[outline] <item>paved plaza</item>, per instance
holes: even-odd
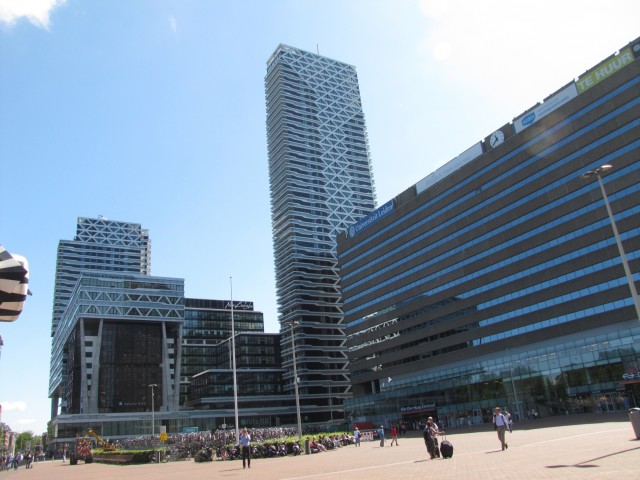
[[[267,459],[253,459],[251,469],[243,470],[241,461],[219,461],[200,463],[189,461],[160,464],[122,466],[84,463],[73,466],[60,461],[39,463],[29,470],[22,468],[16,471],[0,472],[0,480],[4,477],[13,480],[111,480],[115,478],[150,480],[190,480],[203,478],[253,478],[261,480],[404,479],[424,478],[478,480],[524,479],[528,480],[549,479],[600,479],[631,480],[640,479],[640,440],[636,440],[635,435],[627,414],[617,413],[602,415],[584,415],[536,420],[517,425],[511,434],[507,433],[509,448],[502,452],[496,434],[490,425],[452,430],[448,436],[455,448],[453,458],[429,460],[422,438],[416,434],[400,437],[398,446],[381,448],[377,442],[366,442],[360,447],[351,446],[328,452],[302,456]]]

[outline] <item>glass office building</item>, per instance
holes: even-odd
[[[283,393],[283,388],[280,343],[280,335],[276,333],[247,332],[237,334],[235,338],[237,399],[240,427],[272,427],[295,424],[296,420],[295,399],[290,393]],[[224,424],[231,428],[235,414],[234,410],[232,344],[229,338],[215,346],[212,367],[191,377],[189,407],[199,410],[211,410],[215,412],[218,429]]]
[[[298,380],[304,420],[310,422],[342,418],[342,401],[350,395],[350,389],[336,251],[336,234],[375,209],[375,199],[364,116],[361,103],[357,75],[354,67],[322,56],[280,44],[267,62],[267,73],[265,78],[268,146],[273,239],[279,321],[281,326],[285,391],[293,393],[294,387],[292,331],[295,339]]]
[[[131,436],[149,432],[151,412],[172,412],[178,410],[180,351],[184,306],[184,280],[179,279],[106,272],[86,272],[81,274],[64,312],[53,340],[50,379],[50,397],[60,399],[60,413],[52,416],[53,443],[68,442],[91,426],[97,432],[112,435],[126,423]]]
[[[150,271],[151,244],[148,231],[136,223],[110,220],[102,216],[98,218],[78,217],[77,222],[76,233],[73,240],[61,240],[58,246],[51,330],[51,336],[55,337],[62,317],[67,307],[78,280],[83,272],[116,272],[143,275],[148,275]],[[59,402],[63,395],[62,386],[61,368],[62,354],[54,352],[56,340],[52,337],[51,373],[50,377],[51,417],[56,417],[60,407]]]
[[[241,369],[239,386],[244,409],[240,416],[245,424],[272,426],[295,421],[294,396],[281,393],[280,334],[264,334],[263,314],[254,310],[252,302],[185,298],[183,279],[148,276],[149,256],[149,234],[137,224],[99,219],[79,218],[78,234],[72,242],[60,241],[57,278],[61,285],[76,280],[72,288],[56,300],[65,307],[57,318],[52,344],[49,392],[52,402],[50,429],[51,448],[65,449],[79,435],[84,435],[89,427],[101,435],[113,438],[148,434],[165,426],[168,433],[211,429],[226,422],[234,410],[232,371],[229,358],[232,322],[238,339],[236,348]],[[192,379],[198,375],[205,380],[191,396],[192,403],[187,406]]]
[[[636,40],[591,69],[387,203],[339,236],[338,250],[353,395],[345,404],[345,413],[351,420],[404,421],[411,426],[431,415],[447,426],[491,421],[493,406],[507,408],[517,419],[587,412],[607,412],[640,404],[640,320],[630,285],[640,281],[640,118],[640,41]],[[607,163],[613,167],[601,177],[630,267],[632,282],[627,278],[597,176],[581,177]]]
[[[220,360],[218,353],[220,344],[231,338],[232,328],[231,322],[233,313],[234,330],[237,334],[245,332],[264,332],[264,321],[262,312],[254,311],[252,302],[244,301],[234,301],[232,310],[230,300],[218,300],[186,298],[185,303],[184,321],[182,343],[180,399],[180,404],[184,405],[189,400],[190,383],[193,376],[217,366]],[[232,388],[233,382],[227,384]]]

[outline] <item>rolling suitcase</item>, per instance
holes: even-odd
[[[453,456],[453,446],[448,440],[447,442],[446,435],[440,444],[440,451],[443,459],[450,458]]]

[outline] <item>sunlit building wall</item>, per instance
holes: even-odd
[[[583,180],[581,174],[609,163],[612,167],[603,180],[636,286],[640,280],[640,62],[640,41],[636,40],[491,134],[354,225],[339,237],[338,247],[353,396],[344,406],[348,418],[416,422],[437,414],[442,424],[461,425],[490,421],[493,406],[507,407],[518,419],[586,412],[620,411],[640,403],[640,323],[597,179]]]

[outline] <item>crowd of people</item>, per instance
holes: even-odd
[[[269,428],[244,429],[237,440],[235,429],[219,429],[201,432],[176,434],[169,434],[167,440],[160,442],[157,437],[149,435],[117,440],[113,442],[117,450],[151,450],[161,448],[171,451],[174,461],[193,458],[197,461],[222,460],[242,458],[243,464],[250,468],[250,459],[303,453],[299,442],[287,440],[298,435],[296,427]],[[360,446],[361,433],[356,426],[353,433],[329,434],[320,427],[306,427],[302,432],[307,436],[304,445],[304,452],[312,454],[334,450],[350,445]],[[439,457],[438,436],[445,433],[430,416],[423,431],[424,442],[430,458]],[[7,470],[12,468],[16,469],[22,464],[31,469],[34,456],[31,451],[2,454],[0,469]],[[494,412],[493,420],[503,451],[508,448],[504,431],[511,431],[511,415],[497,407]],[[398,436],[406,433],[406,426],[401,423],[392,425],[390,429],[391,445],[398,445]],[[374,431],[382,448],[385,444],[385,427],[381,426]]]
[[[318,453],[337,449],[349,445],[356,444],[356,440],[354,435],[349,435],[345,433],[341,435],[331,435],[327,436],[323,435],[319,435],[318,439],[314,436],[311,438],[307,437],[305,443],[305,449],[308,445],[310,453]]]
[[[113,442],[118,450],[141,450],[157,448],[161,446],[168,449],[172,452],[172,458],[179,459],[193,458],[200,451],[211,451],[213,457],[228,459],[239,458],[241,453],[240,444],[244,430],[241,433],[239,441],[236,440],[236,433],[234,429],[217,429],[215,430],[191,433],[169,434],[167,440],[159,444],[157,437],[149,435],[117,440]],[[282,450],[280,445],[283,439],[298,436],[297,428],[289,427],[279,427],[275,428],[260,428],[250,429],[251,443],[255,446],[252,450],[255,456],[274,456],[273,450],[266,447],[273,447],[278,455]],[[303,434],[312,436],[309,447],[312,452],[329,450],[343,446],[349,442],[354,443],[353,436],[343,435],[326,435],[321,426],[312,426],[303,428]],[[295,445],[285,445],[286,454],[296,453]],[[263,448],[257,447],[259,445],[271,443]],[[317,440],[315,434],[320,434]]]
[[[0,466],[0,470],[10,470],[11,468],[16,469],[23,463],[26,469],[32,468],[33,464],[34,455],[31,450],[26,450],[25,452],[19,451],[14,454],[8,453],[2,453],[2,462]]]

